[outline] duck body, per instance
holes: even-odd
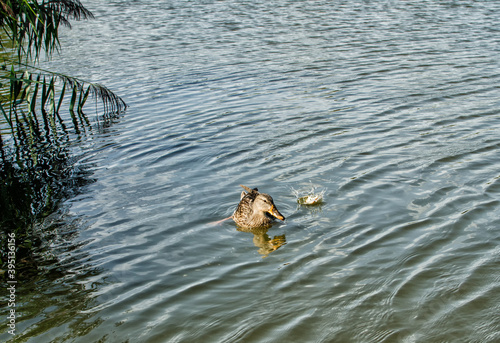
[[[258,192],[258,188],[251,189],[248,187],[240,185],[244,190],[241,194],[240,201],[232,217],[238,226],[245,228],[254,228],[271,225],[275,218],[282,220],[286,220],[276,207],[271,196],[267,194]]]

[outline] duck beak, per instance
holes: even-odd
[[[276,218],[281,220],[284,221],[285,219],[285,218],[277,209],[274,205],[273,205],[269,211],[267,212]]]

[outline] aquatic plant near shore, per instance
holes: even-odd
[[[103,105],[101,109],[104,117],[109,117],[124,110],[127,106],[124,100],[102,85],[59,73],[39,68],[33,64],[38,62],[42,56],[49,57],[61,48],[58,33],[61,24],[70,27],[70,19],[89,19],[94,17],[78,0],[56,0],[47,2],[34,0],[0,0],[0,113],[4,120],[0,122],[0,150],[4,149],[7,140],[14,145],[20,144],[17,139],[20,134],[19,129],[27,128],[31,135],[56,135],[59,129],[66,130],[63,118],[61,107],[66,108],[76,133],[90,123],[82,108],[90,97]],[[44,123],[42,129],[40,123]]]
[[[37,67],[40,58],[49,58],[60,49],[59,32],[61,25],[70,27],[70,20],[90,19],[94,16],[77,0],[0,0],[0,197],[0,241],[9,233],[15,233],[17,253],[20,261],[27,261],[25,265],[33,265],[32,270],[36,273],[37,267],[32,262],[33,252],[42,233],[36,231],[37,223],[55,211],[62,200],[77,192],[82,184],[80,178],[82,171],[77,166],[69,148],[72,141],[81,139],[83,134],[93,126],[83,108],[90,98],[94,100],[96,110],[106,122],[125,110],[127,106],[124,100],[103,85]],[[1,246],[0,255],[5,256],[5,247]],[[0,274],[5,267],[3,257]],[[85,177],[83,183],[92,181]],[[16,267],[21,268],[24,263],[19,263]]]

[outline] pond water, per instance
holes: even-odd
[[[95,20],[74,23],[72,30],[63,31],[61,55],[43,66],[106,85],[125,99],[130,107],[108,127],[102,127],[73,148],[77,167],[91,174],[80,192],[43,223],[52,229],[48,242],[56,258],[47,260],[47,278],[19,286],[17,335],[12,338],[2,326],[0,340],[27,342],[500,342],[500,275],[498,271],[500,247],[500,2],[472,1],[201,1],[87,1],[82,3],[95,14]],[[240,183],[270,194],[286,220],[266,230],[242,231],[230,220],[217,224],[213,223],[231,215],[240,199]],[[323,203],[313,206],[299,205],[295,191],[305,194],[313,188],[324,193]]]

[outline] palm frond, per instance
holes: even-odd
[[[49,56],[60,47],[58,32],[60,25],[71,27],[70,19],[78,20],[94,18],[93,14],[82,5],[80,1],[76,0],[52,0],[48,1],[26,0],[8,1],[10,0],[0,0],[0,23],[3,30],[9,39],[17,43],[18,57],[20,60],[23,55],[29,60],[38,60],[43,50]],[[0,36],[0,46],[5,45]]]
[[[54,0],[46,2],[46,6],[51,8],[69,18],[77,20],[86,19],[93,19],[94,15],[82,5],[80,1],[76,0]]]
[[[0,0],[1,14],[4,15],[14,16],[14,13],[10,4],[10,1],[6,1]]]
[[[13,132],[16,125],[28,125],[29,131],[39,135],[42,131],[49,135],[57,135],[57,122],[64,131],[64,121],[60,113],[61,105],[66,104],[75,132],[79,133],[83,127],[91,124],[83,109],[89,98],[102,105],[102,114],[105,119],[110,118],[126,109],[127,106],[123,99],[104,86],[96,83],[92,83],[81,79],[25,65],[26,69],[21,73],[12,69],[7,76],[0,75],[0,79],[6,80],[5,84],[10,83],[10,101],[6,103],[8,111],[2,108],[2,112]],[[68,91],[71,96],[65,100],[65,96]],[[18,112],[22,116],[17,116]]]

